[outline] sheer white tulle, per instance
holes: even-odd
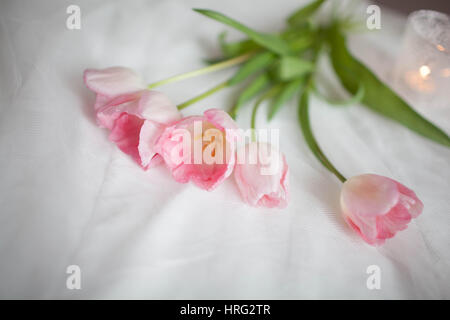
[[[255,208],[245,206],[231,178],[210,194],[190,184],[177,184],[164,166],[144,171],[107,139],[108,130],[97,128],[94,117],[94,94],[83,85],[83,69],[122,65],[136,70],[150,83],[178,73],[202,67],[202,59],[219,54],[215,35],[228,28],[190,11],[190,7],[205,7],[218,10],[263,31],[273,31],[281,27],[285,16],[302,3],[296,0],[277,1],[241,0],[215,1],[140,1],[115,2],[77,1],[81,9],[81,30],[66,29],[66,3],[55,1],[10,1],[0,3],[0,298],[312,298],[450,298],[450,197],[450,150],[431,142],[360,106],[336,108],[314,98],[311,107],[312,126],[323,149],[345,176],[370,172],[392,177],[414,190],[425,206],[423,214],[410,224],[409,228],[378,249],[367,245],[345,224],[339,212],[340,183],[320,165],[307,148],[296,121],[296,102],[288,103],[270,124],[266,123],[266,106],[262,105],[257,121],[258,127],[280,128],[281,148],[290,166],[291,202],[286,210]],[[351,37],[351,50],[387,81],[406,19],[382,10],[382,30]],[[177,104],[226,79],[231,70],[159,88]],[[199,114],[209,108],[228,108],[240,89],[232,89],[218,94],[184,111],[186,115]],[[450,109],[435,110],[431,107],[417,110],[450,133]],[[70,264],[81,267],[81,290],[67,290],[66,269]],[[366,284],[370,264],[381,268],[381,290],[369,290]],[[322,78],[339,88],[328,62],[323,60]],[[239,126],[249,128],[251,107],[247,105],[238,119]],[[239,33],[230,30],[230,39],[239,39]]]

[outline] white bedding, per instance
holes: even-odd
[[[279,1],[236,0],[218,1],[143,1],[74,1],[81,9],[81,30],[66,29],[68,1],[1,1],[0,9],[0,298],[138,298],[161,299],[233,298],[278,299],[318,298],[450,298],[450,150],[427,140],[359,105],[344,109],[329,106],[313,98],[311,109],[313,128],[322,147],[336,165],[347,176],[372,172],[392,177],[413,189],[426,206],[423,213],[404,231],[378,248],[367,245],[343,222],[339,212],[340,183],[317,162],[304,142],[296,120],[296,102],[289,103],[269,125],[265,120],[266,105],[262,107],[258,119],[259,128],[281,128],[281,149],[286,155],[290,168],[292,202],[286,210],[250,208],[243,203],[232,178],[210,194],[190,184],[177,184],[163,165],[145,172],[107,140],[107,131],[96,126],[93,111],[94,95],[82,84],[83,69],[121,65],[133,68],[151,82],[202,66],[201,60],[218,54],[216,35],[227,28],[190,11],[193,6],[219,10],[264,32],[282,28],[284,17],[303,2],[293,0]],[[382,30],[353,36],[351,46],[354,53],[388,81],[405,19],[382,10]],[[197,94],[232,74],[229,70],[159,88],[178,103]],[[220,93],[186,110],[183,114],[198,114],[210,107],[228,108],[239,89],[232,89]],[[450,105],[445,109],[426,108],[418,110],[450,134]],[[68,265],[78,265],[81,269],[81,290],[69,290],[66,286]],[[378,265],[381,271],[381,290],[369,290],[366,285],[369,265]],[[249,128],[250,109],[247,105],[237,122],[243,127]],[[335,78],[325,60],[323,70],[325,77]],[[239,38],[238,32],[230,31],[231,38]]]

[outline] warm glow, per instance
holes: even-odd
[[[428,76],[431,72],[430,68],[428,66],[424,65],[422,66],[421,66],[419,70],[420,74],[424,79],[428,77]]]
[[[439,51],[445,51],[445,49],[442,45],[438,44],[437,47]]]
[[[446,68],[442,70],[442,76],[447,78],[450,77],[450,68]]]
[[[435,91],[435,86],[433,82],[434,81],[429,81],[429,79],[425,79],[420,73],[421,72],[414,71],[410,71],[405,74],[405,80],[409,85],[412,88],[420,92],[425,93],[427,94],[432,93]]]

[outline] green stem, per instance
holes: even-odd
[[[301,128],[304,138],[312,152],[322,165],[326,168],[332,173],[343,183],[347,180],[334,166],[325,155],[319,146],[312,131],[309,116],[309,92],[314,86],[313,79],[314,73],[310,74],[305,82],[305,86],[300,98],[298,115]],[[323,31],[319,35],[319,39],[314,50],[312,61],[315,63],[319,58],[323,43],[321,38],[323,37]]]
[[[251,51],[241,55],[218,63],[202,68],[192,71],[174,76],[154,83],[148,85],[147,88],[150,89],[163,85],[182,80],[194,77],[208,73],[224,69],[241,63],[246,61],[255,54],[255,51]]]
[[[215,93],[228,86],[229,79],[228,81],[223,82],[216,86],[199,95],[192,98],[177,106],[179,110],[183,109],[199,101]]]
[[[300,98],[299,111],[299,120],[304,137],[309,147],[318,160],[332,173],[343,183],[347,180],[333,165],[325,155],[319,146],[313,134],[310,123],[309,114],[309,89],[310,88],[306,87]]]
[[[276,85],[271,88],[264,93],[256,102],[253,108],[251,118],[252,139],[252,141],[256,141],[255,128],[256,130],[256,117],[257,111],[260,105],[263,101],[272,97],[277,94],[280,89],[281,89],[281,85]]]

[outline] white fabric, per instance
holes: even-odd
[[[277,1],[241,0],[213,1],[140,1],[119,2],[76,1],[81,9],[81,30],[67,30],[66,1],[2,1],[0,5],[0,143],[0,298],[263,298],[267,299],[330,298],[450,298],[450,150],[427,140],[361,106],[342,108],[331,107],[314,98],[311,107],[313,128],[322,147],[336,165],[347,176],[371,172],[393,177],[414,190],[425,205],[424,213],[404,231],[378,249],[367,245],[344,223],[339,212],[340,183],[317,162],[304,142],[297,123],[296,102],[289,103],[269,125],[266,121],[266,106],[262,107],[257,120],[260,128],[281,128],[281,147],[290,166],[291,202],[286,210],[256,209],[244,205],[231,178],[210,194],[190,184],[177,184],[164,166],[144,171],[107,139],[107,131],[96,126],[93,113],[94,94],[84,87],[81,76],[84,69],[121,65],[133,68],[151,82],[203,66],[201,60],[218,54],[216,35],[227,28],[190,10],[193,6],[216,9],[263,31],[279,30],[287,14],[303,3],[296,0]],[[382,10],[382,30],[352,36],[351,46],[356,55],[366,62],[383,78],[389,80],[405,19]],[[232,70],[160,87],[175,103],[179,103],[226,79]],[[182,112],[187,115],[198,114],[210,107],[228,108],[238,92],[237,88],[221,92]],[[450,133],[450,109],[435,110],[431,107],[419,111]],[[81,290],[67,290],[66,285],[66,267],[77,264],[81,269]],[[366,286],[368,265],[378,265],[381,269],[381,290],[369,290]],[[246,106],[238,120],[240,127],[249,128],[250,107]],[[323,76],[337,86],[328,63],[323,61]],[[230,30],[231,39],[240,38],[238,33]]]

